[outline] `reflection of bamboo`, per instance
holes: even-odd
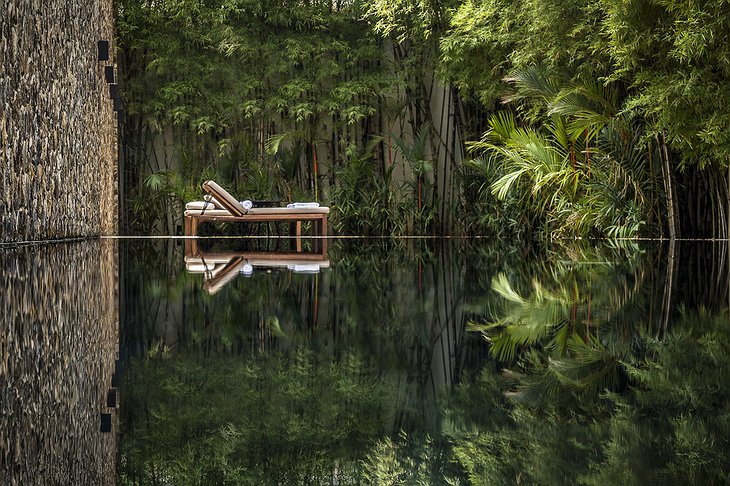
[[[407,421],[413,412],[418,409],[422,417],[432,425],[437,423],[436,402],[440,391],[451,387],[457,377],[463,357],[461,346],[465,324],[460,291],[464,276],[464,266],[456,263],[458,259],[445,248],[440,251],[437,263],[424,265],[418,261],[419,278],[423,278],[424,287],[417,295],[417,302],[421,303],[426,314],[423,321],[423,335],[416,334],[408,352],[404,354],[405,370],[399,381],[394,399],[396,412],[390,424],[391,430],[395,433],[412,425]]]
[[[728,296],[728,309],[730,309],[730,236],[723,247],[723,259],[725,260],[726,264],[727,271],[726,275],[725,284],[727,286]]]
[[[313,320],[314,328],[317,328],[318,320],[318,304],[319,282],[319,275],[314,275],[314,301]]]
[[[433,343],[431,375],[433,379],[438,373],[442,381],[438,385],[445,387],[450,387],[454,381],[457,358],[456,356],[461,340],[464,323],[462,309],[456,297],[457,293],[456,289],[460,284],[462,275],[449,263],[455,261],[447,248],[443,248],[438,263],[435,285],[436,297],[435,302],[438,306],[436,314],[439,333]]]
[[[723,294],[720,289],[722,289],[722,280],[724,271],[725,257],[725,251],[726,245],[721,245],[718,249],[718,245],[713,244],[712,259],[711,266],[713,273],[717,273],[714,282],[714,289],[720,290],[717,299],[713,292],[713,301],[716,300],[722,303]]]
[[[667,333],[668,324],[672,309],[672,299],[674,291],[674,276],[676,272],[678,259],[676,257],[676,240],[672,237],[669,242],[669,251],[667,259],[667,267],[664,291],[662,314],[662,323],[660,328],[657,333],[657,339],[662,339]]]

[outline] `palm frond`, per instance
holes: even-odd
[[[292,137],[292,132],[284,132],[284,133],[272,135],[266,140],[265,145],[265,149],[267,153],[271,155],[276,154],[279,150],[282,143],[288,138]]]
[[[536,98],[548,102],[556,97],[559,93],[563,84],[561,79],[553,73],[548,72],[546,68],[540,65],[534,65],[523,69],[517,69],[510,72],[504,81],[514,84],[517,89],[516,93],[504,97],[503,100],[506,103],[528,98]]]

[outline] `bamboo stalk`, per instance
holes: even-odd
[[[315,201],[319,201],[318,194],[318,171],[317,156],[315,143],[313,141],[312,146],[313,161],[314,181],[314,197]]]
[[[670,240],[675,240],[677,237],[675,197],[672,181],[669,154],[664,131],[662,131],[662,139],[660,142],[658,134],[655,135],[660,151],[660,157],[662,161],[663,174],[666,194],[668,214],[668,221],[670,237]]]

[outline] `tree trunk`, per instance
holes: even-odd
[[[660,150],[660,157],[662,161],[662,166],[668,213],[668,223],[670,236],[670,240],[675,240],[678,236],[676,205],[676,196],[673,185],[672,169],[671,168],[669,153],[664,132],[662,130],[661,142],[657,133],[656,140]]]

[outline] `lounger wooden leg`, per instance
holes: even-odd
[[[200,252],[197,238],[186,238],[184,246],[185,248],[185,257],[197,257]]]
[[[327,217],[325,214],[322,218],[320,225],[321,247],[320,246],[322,258],[326,258],[327,250],[327,242],[328,244],[327,235],[328,237],[327,230],[328,232],[327,223]]]
[[[184,216],[184,235],[187,237],[193,237],[197,236],[198,222],[199,224],[198,218],[191,216]],[[190,238],[186,238],[184,248],[185,246],[185,254],[188,256],[193,256],[197,255],[198,251],[198,244],[197,240]]]
[[[184,216],[184,236],[189,237],[191,234],[191,226],[192,218],[189,216]],[[184,250],[186,256],[192,256],[192,248],[190,239],[186,238],[184,242]]]
[[[296,221],[296,251],[298,252],[302,252],[302,242],[301,235],[302,225],[302,221],[300,221],[302,220]]]
[[[197,237],[194,239],[187,240],[190,242],[191,254],[192,257],[198,257],[200,253],[199,247],[199,243]]]
[[[199,222],[197,217],[191,216],[185,216],[184,221],[184,236],[196,236]]]
[[[320,240],[321,232],[321,218],[317,218],[312,220],[312,229],[311,233],[312,239],[312,249],[314,253],[319,253],[321,248],[321,238]]]

